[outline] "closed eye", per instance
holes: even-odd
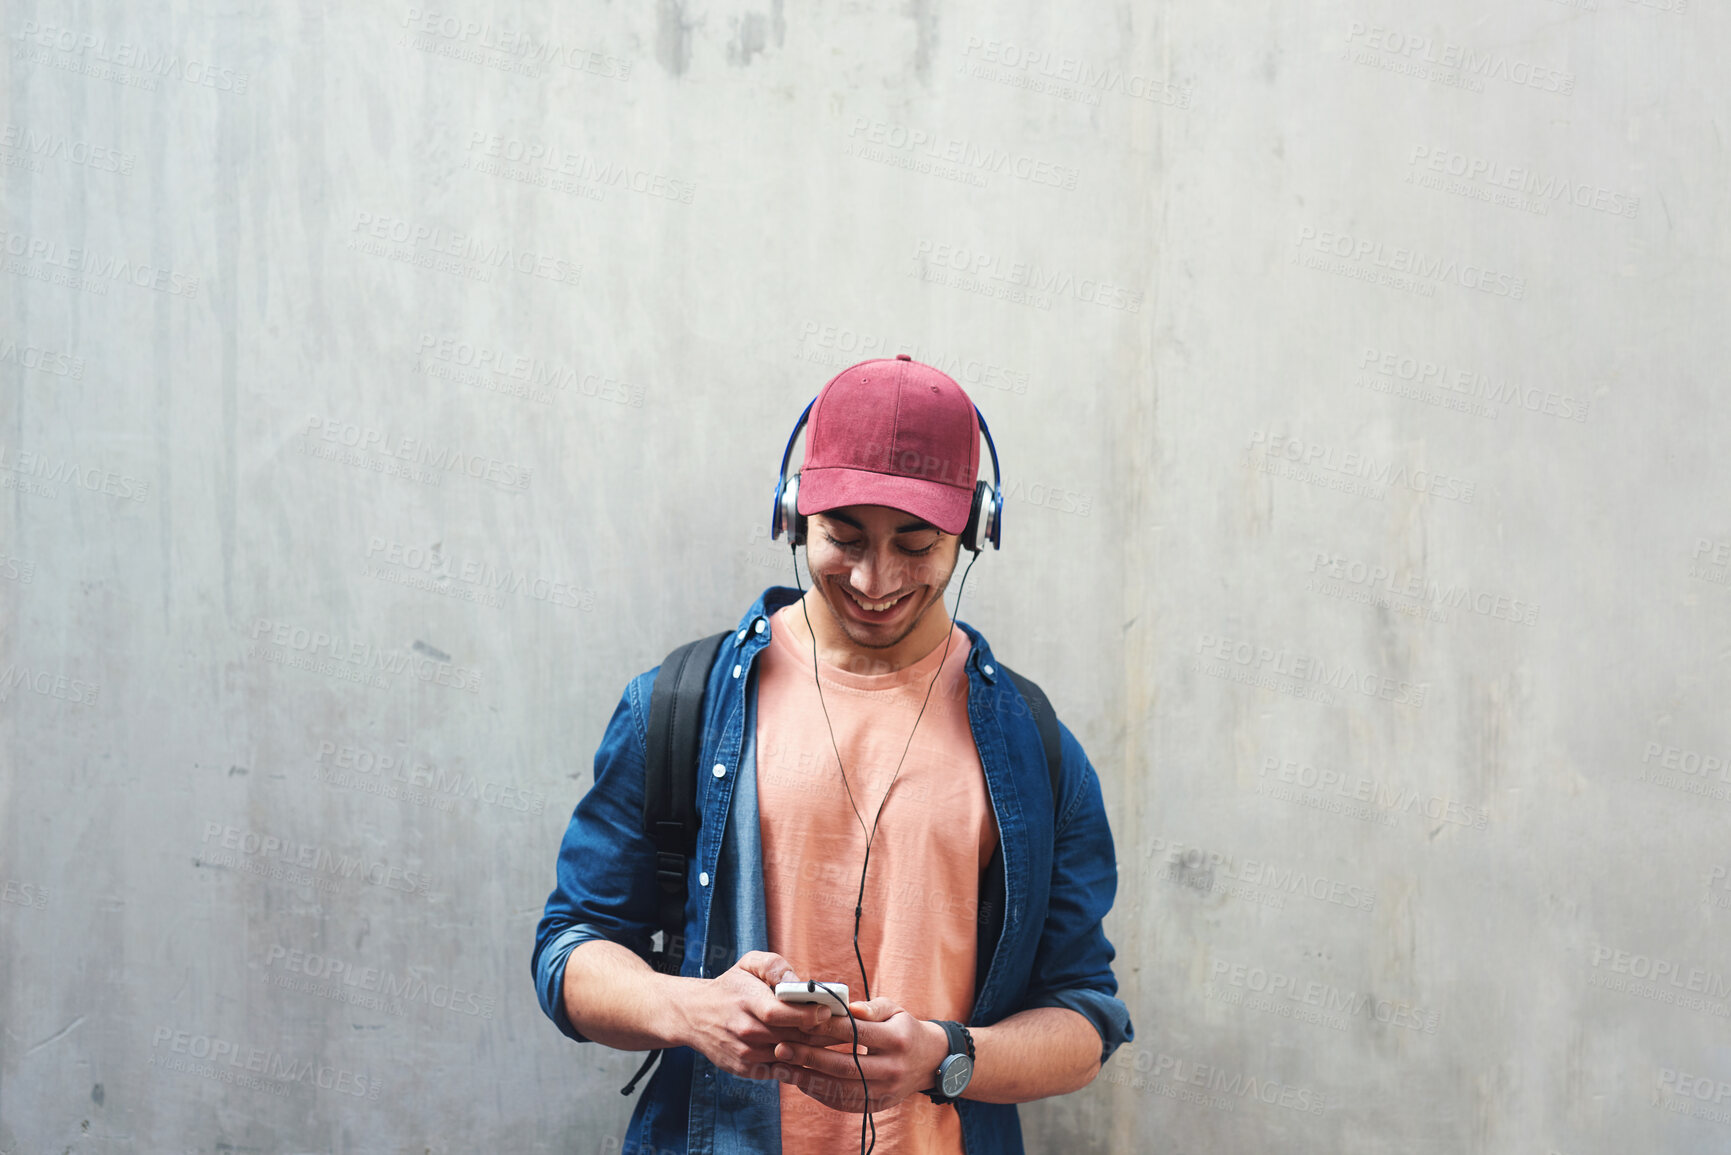
[[[856,549],[862,545],[862,541],[851,541],[845,542],[835,538],[825,530],[825,538],[831,544],[843,549]],[[935,541],[931,544],[918,550],[902,547],[902,552],[910,556],[922,556],[930,552],[936,545]]]

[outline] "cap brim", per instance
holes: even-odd
[[[959,534],[966,526],[972,505],[972,491],[925,480],[863,470],[831,467],[803,470],[800,474],[797,508],[801,514],[811,514],[851,505],[882,505],[903,511],[930,522],[946,533]]]

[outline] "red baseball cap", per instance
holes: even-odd
[[[884,505],[925,519],[946,533],[959,534],[968,523],[979,467],[979,421],[976,409],[960,385],[949,376],[904,354],[891,359],[871,359],[843,370],[822,387],[806,425],[805,454],[797,494],[797,512],[807,515],[854,504]]]

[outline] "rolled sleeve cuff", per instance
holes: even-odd
[[[591,1042],[569,1022],[562,996],[566,966],[571,949],[583,942],[608,937],[594,924],[579,923],[567,928],[548,942],[541,955],[537,991],[542,1009],[563,1034],[578,1042]]]
[[[1133,1038],[1133,1029],[1127,1007],[1121,1000],[1099,991],[1083,988],[1075,988],[1036,996],[1028,1002],[1027,1007],[1062,1007],[1079,1013],[1093,1025],[1102,1040],[1101,1062],[1103,1066],[1119,1046]]]

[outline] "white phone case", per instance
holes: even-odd
[[[821,1004],[843,1013],[848,1001],[848,988],[846,984],[803,981],[778,983],[775,989],[776,996],[782,1002],[792,1004]]]

